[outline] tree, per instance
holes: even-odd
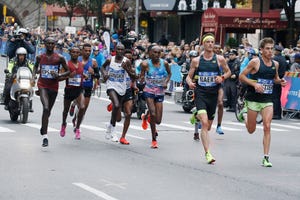
[[[288,24],[288,29],[287,27],[288,32],[287,37],[288,45],[295,45],[296,41],[295,32],[296,27],[295,18],[295,6],[296,0],[280,0],[282,1],[285,12],[287,18]]]
[[[78,6],[82,14],[85,21],[85,25],[86,27],[90,16],[90,14],[92,14],[96,12],[97,4],[97,0],[81,0]]]

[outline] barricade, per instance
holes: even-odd
[[[287,85],[284,87],[282,87],[281,102],[281,103],[283,110],[284,111],[288,114],[285,115],[286,118],[292,118],[299,113],[300,113],[300,73],[298,72],[286,72],[286,73],[284,77],[287,82]]]

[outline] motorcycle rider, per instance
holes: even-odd
[[[8,106],[10,99],[10,91],[13,81],[13,80],[15,77],[19,67],[24,66],[28,67],[31,71],[32,73],[33,66],[34,65],[30,64],[26,58],[27,54],[27,50],[23,47],[21,47],[17,49],[15,58],[9,62],[7,70],[11,75],[6,77],[3,95],[5,110],[8,110]],[[32,100],[30,103],[30,112],[33,112],[32,105]],[[31,83],[34,84],[34,83],[35,82]]]

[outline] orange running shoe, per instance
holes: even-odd
[[[147,119],[145,119],[145,114],[142,114],[141,118],[142,120],[142,127],[145,131],[146,129],[147,131],[148,125]]]
[[[110,112],[112,111],[113,107],[112,103],[110,103],[107,107],[107,111]]]
[[[151,148],[155,149],[158,148],[157,141],[152,141]]]
[[[121,137],[119,141],[121,144],[127,145],[131,144],[123,137]]]

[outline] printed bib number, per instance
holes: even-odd
[[[158,87],[162,87],[163,86],[165,81],[165,77],[163,76],[154,76],[156,77],[150,76],[152,77],[147,77],[147,80],[148,84]]]
[[[262,85],[264,89],[263,94],[272,94],[273,92],[273,86],[274,82],[273,80],[265,79],[258,79],[257,82],[258,83]]]
[[[217,74],[218,76],[218,72],[199,72],[198,80],[198,84],[201,86],[205,87],[209,87],[216,86],[217,85],[215,81],[216,79]]]
[[[109,80],[113,82],[124,82],[125,78],[125,70],[116,70],[110,69],[109,72]]]
[[[83,82],[87,82],[91,80],[92,76],[91,75],[88,71],[89,70],[84,70],[84,73],[83,71],[84,76],[87,76],[89,78],[85,78],[83,81]]]
[[[78,86],[76,87],[80,86],[81,82],[81,75],[79,74],[77,74],[73,77],[68,79],[68,85],[73,86]]]
[[[57,65],[42,65],[41,68],[41,77],[47,79],[54,79],[53,74],[53,73],[57,73],[58,75],[59,70],[59,66]]]

